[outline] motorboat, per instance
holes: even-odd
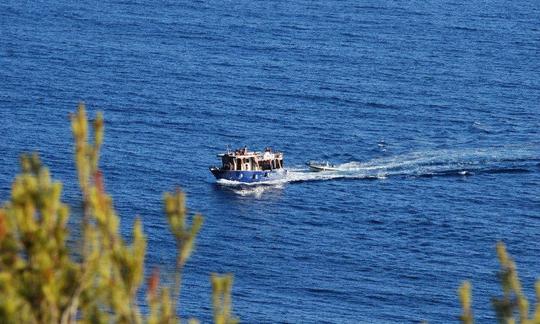
[[[245,147],[232,151],[228,149],[226,153],[218,154],[218,156],[221,160],[222,166],[220,167],[214,166],[210,167],[210,171],[218,180],[221,179],[246,183],[253,183],[277,180],[285,177],[287,172],[284,168],[283,159],[283,153],[274,151],[270,147],[266,147],[263,152],[250,151]]]
[[[310,161],[305,164],[309,167],[311,171],[321,172],[322,171],[339,171],[336,165],[332,164],[331,165],[328,161],[324,162],[318,162]]]

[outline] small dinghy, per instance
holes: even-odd
[[[305,164],[311,169],[309,170],[318,172],[325,171],[339,171],[339,170],[336,165],[332,164],[328,163],[330,162],[326,162],[320,163],[322,162],[315,162],[311,161]]]

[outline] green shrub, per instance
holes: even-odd
[[[540,324],[540,280],[536,282],[536,298],[537,302],[535,312],[530,317],[529,310],[529,303],[522,290],[515,263],[508,254],[504,243],[500,242],[497,245],[497,252],[501,269],[499,273],[500,282],[503,292],[503,296],[491,300],[499,322],[511,324],[515,323],[530,324]],[[461,321],[465,324],[472,324],[474,320],[471,306],[472,300],[471,285],[469,281],[463,282],[458,291],[463,311],[460,317]]]
[[[80,322],[103,323],[177,323],[181,321],[175,313],[180,294],[182,270],[193,250],[197,234],[203,223],[202,215],[189,216],[186,211],[184,194],[179,190],[164,195],[164,210],[177,245],[176,280],[172,288],[159,287],[159,274],[156,270],[148,279],[147,288],[148,315],[141,314],[135,297],[143,282],[146,241],[140,219],[136,220],[133,229],[133,239],[130,245],[126,244],[119,232],[119,218],[113,207],[112,199],[105,190],[103,176],[99,169],[99,155],[103,137],[104,126],[102,114],[98,114],[93,122],[93,142],[88,141],[89,133],[85,107],[81,104],[76,114],[72,115],[71,121],[75,142],[75,157],[83,208],[81,226],[80,246],[72,252],[67,244],[69,207],[61,201],[62,184],[51,180],[48,169],[42,165],[37,155],[23,155],[21,159],[21,172],[13,182],[10,200],[0,208],[0,323],[69,323]],[[231,295],[232,276],[213,274],[211,278],[213,290],[214,322],[224,324],[238,322],[231,314]]]

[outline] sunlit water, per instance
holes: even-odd
[[[148,239],[147,270],[159,266],[165,282],[170,281],[176,251],[162,212],[162,192],[180,186],[187,192],[189,209],[206,215],[195,253],[185,271],[181,305],[181,316],[196,316],[204,322],[211,321],[209,273],[234,272],[234,311],[246,323],[290,322],[297,323],[419,322],[444,323],[456,321],[460,310],[456,290],[462,280],[472,279],[474,311],[479,322],[493,320],[490,298],[499,294],[495,242],[503,238],[516,260],[526,294],[533,300],[533,282],[540,274],[540,1],[505,1],[454,3],[441,2],[275,1],[248,1],[223,4],[195,2],[35,2],[3,1],[0,10],[0,198],[6,201],[21,151],[38,149],[55,178],[66,182],[64,198],[72,207],[74,231],[79,207],[68,116],[83,99],[91,111],[104,110],[106,121],[106,137],[101,166],[122,219],[121,230],[128,239],[135,216],[141,216]],[[288,174],[282,181],[252,186],[215,181],[208,170],[227,145],[260,150],[268,145],[284,152]],[[309,161],[326,161],[339,167],[335,172],[310,172],[304,164]]]

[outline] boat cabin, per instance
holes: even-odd
[[[267,147],[263,152],[251,152],[247,150],[247,147],[223,154],[218,155],[222,160],[222,170],[239,171],[262,171],[279,169],[283,168],[283,153],[279,152],[273,152],[271,148]]]

